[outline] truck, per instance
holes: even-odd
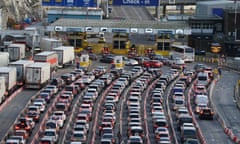
[[[12,94],[16,89],[17,84],[16,86],[17,77],[16,79],[17,72],[15,67],[9,67],[5,66],[7,67],[0,67],[0,77],[4,77],[5,79],[5,88],[6,86],[5,92],[5,96],[10,96],[8,95]]]
[[[9,53],[7,52],[0,52],[0,66],[7,66],[9,63]]]
[[[39,89],[46,85],[50,78],[51,78],[50,63],[44,62],[36,62],[32,64],[31,64],[26,67],[26,73],[25,88],[34,89]]]
[[[28,60],[17,60],[19,61],[12,62],[8,65],[11,67],[16,67],[17,73],[17,84],[18,86],[22,86],[25,82],[25,70],[27,66],[34,63],[34,61]]]
[[[63,45],[62,41],[57,39],[51,38],[42,38],[40,41],[40,50],[43,51],[48,51],[52,50],[52,49]]]
[[[19,60],[25,58],[26,45],[25,44],[21,44],[15,43],[14,44],[10,44],[8,47],[9,59],[10,61],[14,61]]]
[[[53,48],[53,52],[54,51],[57,53],[58,57],[58,65],[62,67],[66,66],[65,65],[65,64],[72,63],[73,63],[73,62],[75,58],[74,51],[74,47],[70,46],[60,46],[62,47]]]
[[[51,67],[51,71],[57,70],[56,69],[58,65],[58,56],[56,52],[54,51],[43,51],[45,52],[41,52],[37,54],[35,54],[33,60],[34,58],[34,62],[45,62],[49,63]]]
[[[6,91],[5,82],[5,78],[4,77],[0,77],[0,105],[5,99],[5,89]]]

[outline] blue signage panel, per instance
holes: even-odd
[[[42,0],[42,6],[57,6],[72,7],[94,7],[95,5],[94,0]]]
[[[159,3],[157,3],[161,1],[159,0],[113,0],[113,4],[111,5],[124,5],[139,6],[158,6]]]
[[[112,32],[115,33],[127,33],[127,30],[125,29],[112,29]]]

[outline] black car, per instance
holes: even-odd
[[[65,85],[64,79],[63,81],[61,78],[55,78],[51,80],[50,85],[53,85],[57,86],[58,89],[62,89]]]
[[[112,55],[106,54],[108,55],[104,55],[100,60],[100,62],[107,63],[112,63],[114,60],[114,56]]]
[[[93,53],[89,53],[89,56],[90,60],[96,61],[97,59],[97,55]]]
[[[198,50],[196,49],[195,51],[195,55],[205,56],[206,55],[206,51],[204,50]]]

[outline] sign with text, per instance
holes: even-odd
[[[158,6],[158,5],[160,1],[161,0],[113,0],[113,4],[111,5],[123,5],[138,6]]]
[[[56,6],[71,7],[94,7],[95,5],[94,0],[42,0],[42,6]]]

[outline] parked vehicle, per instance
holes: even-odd
[[[15,43],[13,44],[11,44],[8,46],[8,50],[9,56],[10,61],[14,61],[19,60],[25,58],[26,45],[25,44],[21,44]]]
[[[62,46],[62,42],[63,41],[52,38],[42,38],[40,41],[40,50],[43,51],[47,51],[52,50],[52,49],[57,47]]]
[[[16,82],[17,80],[16,75],[17,75],[16,68],[12,67],[0,67],[0,76],[3,76],[5,79],[5,84],[6,88],[5,95],[6,96],[10,95],[16,88]]]
[[[37,62],[45,62],[50,64],[51,70],[52,71],[56,70],[56,68],[58,65],[58,56],[56,52],[52,51],[45,51],[40,53],[39,53],[34,56],[34,61]]]
[[[47,83],[51,76],[50,69],[50,64],[48,63],[42,63],[38,62],[27,66],[26,69],[26,74],[25,87],[28,88],[32,88],[37,89],[41,88]]]
[[[73,63],[73,62],[75,58],[74,51],[74,47],[70,46],[60,46],[62,47],[53,48],[53,52],[54,51],[57,53],[58,57],[58,65],[62,67],[64,67],[64,65],[69,63]]]
[[[7,66],[9,63],[9,53],[7,52],[0,52],[0,66]]]
[[[17,85],[21,86],[22,85],[24,84],[25,80],[25,71],[27,66],[34,63],[33,61],[27,60],[17,60],[19,61],[11,62],[9,65],[9,66],[14,67],[16,67],[17,73]]]

